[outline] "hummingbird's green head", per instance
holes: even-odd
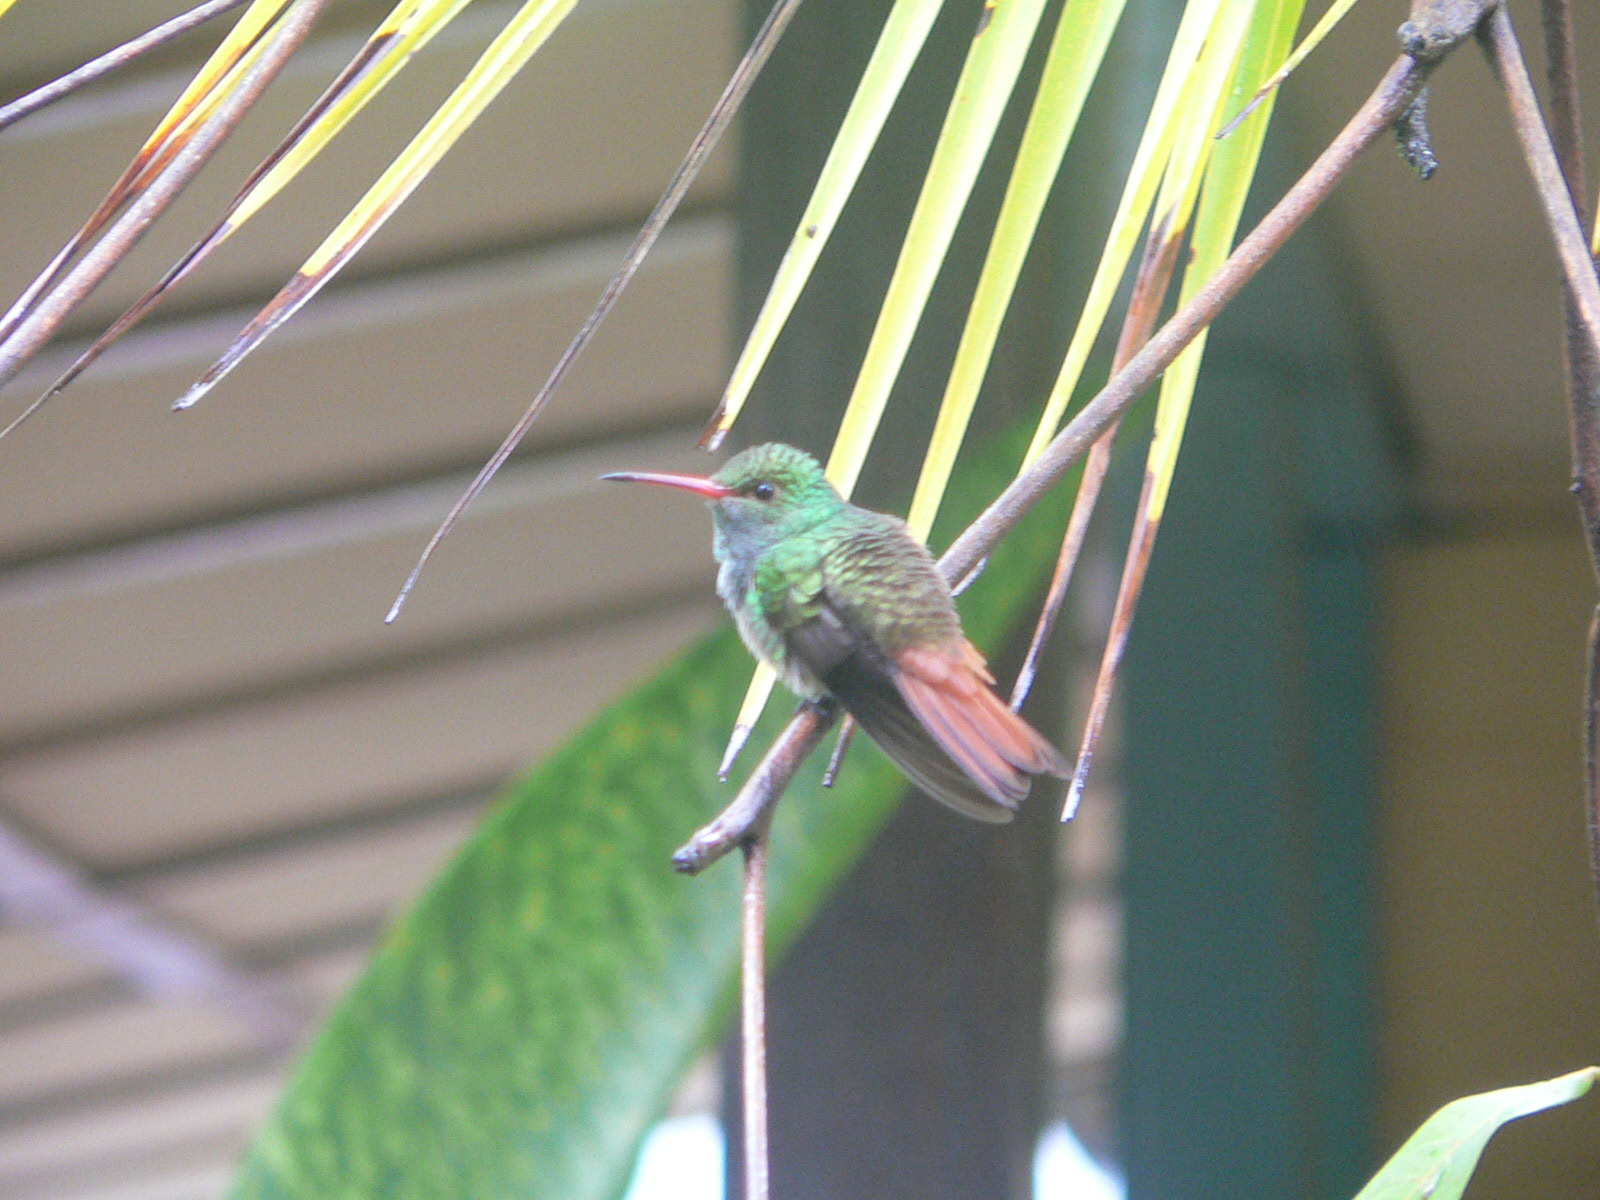
[[[711,477],[644,472],[618,472],[602,477],[609,480],[652,483],[690,491],[705,498],[713,512],[718,560],[748,562],[772,545],[806,531],[847,506],[825,476],[822,466],[808,453],[782,443],[766,443],[740,452]]]
[[[808,453],[783,443],[767,443],[744,450],[730,460],[710,478],[727,490],[710,502],[720,543],[749,543],[763,548],[803,531],[838,511],[844,502],[826,478],[821,464]]]

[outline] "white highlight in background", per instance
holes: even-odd
[[[624,1200],[723,1200],[724,1146],[722,1130],[716,1117],[708,1112],[663,1120],[650,1131],[641,1148],[633,1180]]]
[[[1123,1180],[1098,1162],[1086,1149],[1064,1120],[1047,1127],[1037,1143],[1034,1161],[1034,1200],[1126,1200],[1126,1186]]]
[[[636,1170],[625,1200],[723,1200],[724,1147],[721,1126],[711,1114],[697,1114],[662,1121],[649,1133],[641,1150]],[[1126,1200],[1125,1183],[1095,1160],[1063,1121],[1047,1128],[1039,1140],[1034,1160],[1034,1194],[1037,1200]]]

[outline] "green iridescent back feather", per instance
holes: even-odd
[[[800,664],[791,662],[784,635],[829,607],[887,656],[913,645],[946,645],[958,642],[961,628],[949,592],[931,556],[899,519],[854,506],[839,496],[814,458],[792,447],[774,443],[751,448],[730,460],[714,478],[739,494],[712,504],[716,528],[715,550],[721,566],[718,587],[751,651],[775,667],[791,690],[815,696],[821,687]]]

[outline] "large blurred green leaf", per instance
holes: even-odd
[[[750,665],[730,630],[704,640],[587,727],[515,789],[382,944],[369,968],[323,1029],[247,1158],[233,1194],[242,1198],[430,1200],[504,1197],[603,1200],[624,1188],[637,1145],[690,1061],[714,1039],[730,1009],[738,965],[739,869],[729,860],[692,879],[673,873],[669,853],[732,795],[714,780],[721,745]],[[780,946],[794,934],[884,820],[903,789],[894,769],[870,747],[854,751],[835,789],[820,789],[816,763],[803,773],[777,812],[770,869],[772,937]],[[1049,514],[1036,513],[995,553],[990,568],[962,601],[974,641],[990,647],[1021,614],[1054,554]],[[1023,442],[1020,435],[959,474],[951,496],[952,519],[965,520],[1006,483]],[[697,513],[664,512],[664,519],[705,520]]]
[[[1449,1103],[1427,1120],[1359,1194],[1355,1200],[1459,1200],[1490,1137],[1508,1121],[1574,1100],[1589,1090],[1600,1068],[1590,1067],[1550,1080],[1464,1097]]]

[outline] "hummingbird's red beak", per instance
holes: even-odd
[[[735,494],[735,490],[708,477],[663,473],[641,472],[618,472],[602,475],[601,479],[611,481],[639,482],[667,486],[689,491],[710,499],[721,499]]]

